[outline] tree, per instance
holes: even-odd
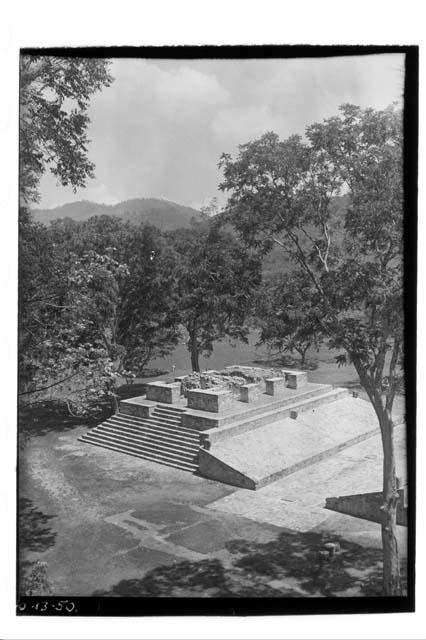
[[[60,313],[66,295],[67,275],[69,258],[59,245],[53,242],[45,225],[33,222],[24,208],[19,218],[19,240],[18,303],[18,355],[19,393],[28,395],[30,389],[38,388],[37,379],[45,363],[42,354],[44,341],[49,337],[59,321]]]
[[[26,328],[33,322],[35,328],[26,332],[33,336],[23,352],[23,364],[30,368],[30,374],[20,379],[19,399],[32,403],[36,401],[55,398],[66,403],[70,412],[84,414],[91,405],[97,405],[108,399],[113,410],[117,410],[116,388],[117,382],[123,373],[125,349],[119,342],[118,325],[120,306],[120,283],[127,275],[127,267],[108,255],[100,255],[93,251],[86,252],[81,258],[73,254],[63,254],[60,249],[53,255],[52,266],[59,263],[58,258],[62,258],[62,270],[59,283],[48,273],[42,289],[44,297],[33,300],[31,305],[27,298],[26,312],[31,311]],[[25,376],[26,369],[23,365],[19,372]]]
[[[383,447],[383,488],[382,525],[384,594],[400,594],[399,562],[396,535],[396,507],[398,498],[393,433],[392,409],[396,391],[401,383],[403,367],[403,337],[402,236],[403,214],[401,113],[394,105],[383,111],[364,110],[352,105],[343,105],[338,116],[307,128],[307,145],[296,135],[282,142],[274,132],[242,146],[236,159],[224,154],[220,162],[225,175],[221,188],[230,192],[225,218],[232,223],[248,246],[255,246],[267,253],[274,244],[281,247],[299,271],[309,278],[313,291],[310,301],[310,317],[315,318],[319,329],[327,338],[330,348],[343,349],[339,362],[352,362],[375,410],[380,427]],[[332,205],[334,197],[347,193],[348,202],[340,219]]]
[[[276,276],[262,288],[257,303],[257,316],[261,330],[259,344],[267,344],[279,350],[291,353],[295,351],[300,355],[302,368],[305,366],[306,354],[311,347],[318,347],[322,339],[322,335],[315,317],[311,317],[309,305],[312,294],[312,282],[302,273]]]
[[[140,372],[153,358],[164,357],[177,343],[180,335],[174,288],[175,282],[174,270],[175,264],[168,247],[159,229],[149,225],[135,225],[113,216],[102,215],[92,217],[84,222],[76,222],[70,219],[58,220],[50,224],[50,231],[56,243],[63,244],[66,249],[81,256],[88,251],[94,251],[99,254],[113,255],[116,260],[127,265],[129,272],[128,277],[123,281],[120,293],[122,301],[118,323],[119,341],[126,350],[125,360],[127,368]]]
[[[209,202],[209,203],[202,207],[201,206],[200,212],[203,218],[206,219],[212,218],[219,214],[219,206],[218,199],[217,197],[213,197]]]
[[[252,293],[261,281],[260,261],[252,252],[248,252],[232,235],[222,230],[215,224],[202,223],[191,228],[177,230],[171,237],[176,257],[177,301],[181,322],[188,334],[187,346],[191,356],[191,364],[194,371],[200,371],[199,359],[200,353],[208,357],[212,353],[214,342],[227,336],[247,342],[248,327],[244,324],[252,307]]]
[[[179,338],[179,316],[176,304],[175,261],[160,231],[154,227],[133,225],[116,218],[98,216],[83,222],[59,220],[48,226],[22,220],[20,274],[20,397],[27,402],[56,398],[67,402],[71,412],[83,412],[108,398],[114,411],[117,407],[116,387],[122,376],[138,373],[152,358],[163,357],[175,346]]]
[[[125,362],[127,368],[140,372],[152,359],[164,357],[174,348],[180,337],[180,318],[177,303],[176,278],[176,264],[168,243],[156,227],[146,225],[128,228],[132,230],[125,244],[124,258],[129,269],[129,275],[123,288],[122,298],[123,302],[118,326],[122,343],[126,350]]]
[[[70,218],[56,219],[49,224],[49,234],[53,242],[64,246],[69,251],[81,256],[88,251],[94,251],[100,254],[104,254],[113,251],[116,259],[125,263],[128,256],[127,248],[136,228],[129,223],[125,223],[122,219],[116,216],[100,215],[91,217],[86,221],[76,221]]]
[[[63,186],[84,187],[87,178],[93,177],[94,166],[87,156],[87,136],[89,100],[92,94],[111,84],[112,79],[108,72],[109,63],[105,60],[34,55],[22,55],[20,63],[20,198],[23,205],[20,209],[19,306],[19,391],[21,399],[37,399],[53,393],[62,398],[73,395],[72,404],[80,408],[86,404],[90,396],[114,396],[114,381],[122,364],[117,365],[118,344],[114,333],[117,313],[116,301],[119,297],[117,280],[123,276],[125,267],[112,258],[108,250],[101,254],[93,250],[73,252],[72,247],[55,237],[54,231],[33,223],[26,205],[39,200],[38,182],[48,166]],[[69,384],[78,380],[84,385],[70,390]],[[75,229],[68,229],[70,235],[75,237]]]
[[[87,129],[89,122],[88,110],[90,95],[111,84],[112,78],[108,72],[109,62],[100,59],[30,55],[22,55],[20,65],[20,115],[19,120],[20,142],[20,195],[22,204],[39,201],[38,187],[40,179],[47,167],[63,186],[71,185],[74,189],[85,186],[86,178],[93,177],[94,166],[87,156]]]
[[[127,265],[120,264],[110,255],[101,255],[89,250],[82,258],[76,258],[68,276],[67,296],[64,307],[64,325],[69,328],[70,343],[66,350],[69,355],[73,366],[83,370],[84,377],[91,383],[82,388],[86,402],[92,394],[100,399],[109,398],[113,412],[118,411],[117,384],[124,371],[124,360],[126,351],[120,340],[119,325],[121,301],[121,283],[128,275]]]

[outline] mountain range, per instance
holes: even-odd
[[[107,205],[85,200],[69,203],[50,209],[32,209],[34,220],[47,224],[57,218],[70,218],[76,221],[84,221],[93,216],[105,215],[116,216],[136,224],[145,223],[154,225],[165,231],[173,230],[182,227],[189,227],[192,218],[200,218],[199,210],[162,199],[148,198],[139,198],[123,201],[114,205]]]

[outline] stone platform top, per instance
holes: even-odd
[[[318,455],[364,434],[378,432],[377,418],[370,403],[364,400],[348,397],[302,414],[297,419],[285,418],[259,428],[214,444],[210,452],[231,467],[259,481],[285,468],[290,468],[304,460]]]
[[[233,397],[232,405],[215,416],[222,418],[236,418],[240,415],[246,414],[252,410],[263,406],[266,408],[271,407],[271,410],[276,405],[281,405],[283,401],[297,399],[314,391],[332,389],[331,385],[316,383],[308,383],[301,389],[296,389],[286,388],[283,394],[279,396],[273,396],[269,395],[264,392],[260,392],[255,400],[248,404],[240,400],[238,396]],[[191,409],[187,409],[190,413],[204,418],[209,412],[204,411],[198,411]]]
[[[163,403],[156,401],[154,401],[147,399],[146,395],[139,396],[128,398],[121,401],[123,402],[141,405],[153,408]],[[171,407],[175,407],[181,409],[187,408],[186,398],[182,397],[172,404],[168,405]]]
[[[322,390],[325,391],[333,389],[331,385],[316,383],[308,383],[301,389],[296,389],[286,388],[284,393],[279,396],[272,396],[262,392],[258,394],[257,398],[248,404],[240,400],[237,396],[233,397],[230,406],[216,413],[203,410],[188,408],[186,398],[182,396],[177,400],[168,406],[184,409],[186,413],[198,418],[210,418],[221,423],[232,421],[249,414],[261,408],[272,409],[283,404],[287,401],[296,400],[300,398],[307,397],[312,393]],[[156,401],[148,400],[145,395],[129,398],[121,402],[139,405],[152,408],[163,403]]]

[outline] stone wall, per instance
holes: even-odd
[[[327,498],[325,508],[330,510],[378,523],[382,523],[382,513],[380,509],[383,503],[383,496],[382,492],[373,492],[371,493],[355,494],[343,496]],[[397,504],[397,525],[407,526],[407,515],[406,496],[403,489],[397,490],[401,498]]]
[[[199,454],[199,466],[198,470],[199,474],[205,477],[237,487],[254,490],[256,489],[256,480],[245,475],[239,471],[231,467],[204,449],[200,449]]]
[[[266,395],[276,396],[285,392],[286,385],[286,381],[284,377],[274,377],[265,379],[266,387]]]
[[[122,414],[145,418],[149,417],[154,407],[147,405],[145,405],[140,402],[135,402],[134,399],[129,399],[127,400],[120,400],[120,408],[119,410]]]
[[[187,403],[188,408],[216,413],[223,411],[232,407],[233,399],[231,391],[224,389],[216,389],[191,389],[187,391]]]
[[[255,383],[243,385],[240,388],[240,401],[245,403],[249,403],[254,401],[258,399],[260,393],[260,389],[259,384]]]
[[[179,400],[181,393],[181,383],[179,382],[167,383],[158,381],[149,383],[146,386],[146,396],[148,400],[169,404],[173,404]]]

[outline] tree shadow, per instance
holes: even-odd
[[[117,393],[119,397],[119,400],[125,400],[129,398],[144,395],[146,391],[146,383],[134,382],[128,384],[123,384],[117,389]]]
[[[227,542],[226,549],[230,555],[230,562],[225,566],[217,557],[193,562],[185,561],[169,566],[160,566],[148,572],[141,579],[123,580],[107,590],[97,591],[92,595],[115,596],[181,596],[232,597],[323,597],[350,596],[382,596],[382,550],[369,548],[350,542],[339,536],[312,532],[304,533],[283,532],[273,542],[259,543],[240,539]],[[334,541],[337,550],[334,556],[329,555],[324,545]],[[405,563],[402,569],[402,582],[406,585],[406,568]]]
[[[61,433],[81,425],[87,426],[89,428],[96,425],[110,417],[112,413],[111,404],[107,401],[98,403],[93,412],[86,416],[74,416],[70,414],[65,403],[57,400],[48,400],[38,404],[19,407],[18,414],[18,423],[19,445],[22,449],[30,438],[45,435],[51,432]],[[131,397],[143,395],[146,389],[146,383],[135,382],[131,384],[123,384],[117,390],[118,400],[124,400]]]
[[[120,400],[123,400],[134,397],[146,394],[146,385],[147,383],[139,380],[155,378],[169,374],[169,371],[160,369],[144,369],[138,373],[136,379],[129,383],[123,384],[116,390]],[[172,377],[170,381],[174,381]]]
[[[25,444],[31,437],[43,436],[51,432],[63,432],[74,428],[80,425],[89,425],[99,420],[95,418],[76,417],[69,414],[64,406],[56,402],[52,401],[37,405],[20,408],[18,414],[18,432],[20,440],[20,444]]]
[[[351,595],[382,595],[382,550],[373,548],[366,548],[354,543],[349,542],[342,537],[312,532],[305,533],[282,533],[276,540],[262,545],[241,540],[230,541],[227,546],[228,550],[237,557],[233,565],[248,573],[283,583],[289,579],[297,584],[299,591],[298,595],[331,597],[347,593]],[[333,557],[328,554],[324,545],[331,542],[335,543],[337,551]]]
[[[168,566],[160,566],[150,571],[141,579],[122,580],[108,590],[95,591],[92,596],[122,596],[145,597],[173,597],[184,596],[215,597],[258,596],[269,597],[283,595],[265,583],[258,584],[259,580],[247,582],[242,575],[238,584],[231,582],[229,573],[224,567],[220,560],[213,558],[194,562],[184,561]]]
[[[21,553],[27,551],[44,552],[54,544],[56,539],[57,533],[53,531],[50,525],[51,520],[57,516],[45,514],[34,506],[33,501],[24,497],[20,497],[18,507],[18,533],[19,549]]]

